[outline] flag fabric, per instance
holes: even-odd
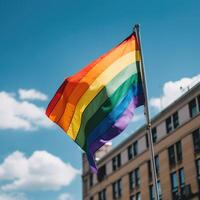
[[[95,152],[107,142],[122,132],[133,118],[135,108],[144,105],[144,99],[143,90],[140,72],[141,57],[138,43],[134,32],[117,46],[85,67],[80,71],[74,75],[66,78],[47,107],[46,114],[50,119],[61,127],[69,137],[81,147],[85,152],[92,170],[96,172],[97,170],[95,162]]]

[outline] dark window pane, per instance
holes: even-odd
[[[121,165],[121,154],[118,154],[117,157],[117,163],[118,169]]]
[[[152,127],[152,138],[154,144],[157,140],[157,130],[155,126],[153,129]]]
[[[172,167],[176,164],[175,155],[174,146],[173,145],[169,147],[168,150],[169,163],[170,167]]]
[[[173,115],[173,123],[174,129],[178,127],[179,125],[179,123],[178,112],[175,112]]]
[[[115,182],[112,184],[113,192],[113,199],[117,199],[121,197],[121,188],[122,190],[121,185],[121,179],[119,179],[119,180]]]
[[[178,191],[178,182],[176,172],[175,172],[171,174],[171,181],[172,195],[173,199],[177,199],[176,198]]]
[[[181,187],[184,187],[185,185],[185,179],[183,167],[181,170],[180,168],[178,172],[179,174],[179,182]]]
[[[138,142],[136,140],[133,144],[133,153],[135,157],[138,153]]]
[[[139,191],[136,195],[136,200],[141,200],[141,193]]]
[[[119,197],[121,197],[122,193],[122,185],[121,180],[122,179],[118,180],[118,187]]]
[[[154,186],[153,185],[149,186],[149,188],[150,200],[155,200],[155,195]],[[162,200],[162,193],[161,188],[160,181],[157,181],[158,190],[159,200]]]
[[[178,190],[178,182],[176,172],[175,172],[171,174],[171,184],[172,190]]]
[[[136,140],[133,144],[128,147],[128,155],[129,161],[131,159],[138,154],[138,143]]]
[[[149,159],[148,164],[148,168],[149,180],[151,183],[152,179],[152,174],[151,165],[151,161]]]
[[[182,149],[181,142],[180,141],[176,143],[176,148],[177,160],[178,162],[182,161]]]
[[[140,185],[140,179],[139,168],[135,169],[135,182],[137,187],[141,186]]]
[[[195,130],[193,133],[193,137],[194,149],[195,153],[199,153],[200,151],[200,133],[199,129]]]
[[[135,195],[131,195],[130,198],[130,200],[135,200]]]
[[[115,156],[112,160],[112,166],[114,172],[117,168],[117,158]]]
[[[130,190],[132,190],[136,188],[134,187],[139,187],[140,185],[140,179],[139,168],[138,168],[133,171],[129,173],[129,186]]]
[[[193,100],[189,102],[189,110],[190,116],[191,118],[195,116],[196,116],[197,112],[197,110],[196,99],[193,99]]]
[[[158,191],[159,196],[159,200],[163,199],[162,198],[162,193],[160,181],[157,181]]]
[[[128,158],[129,160],[133,158],[133,149],[131,144],[129,147],[128,145]]]
[[[158,176],[160,171],[160,166],[159,157],[157,154],[155,157],[155,162],[156,172]]]
[[[196,162],[197,175],[197,179],[199,186],[200,189],[200,160],[199,158]]]
[[[105,179],[106,175],[106,166],[104,165],[98,169],[98,171],[97,178],[99,182],[103,181]]]
[[[150,200],[154,200],[155,199],[154,192],[154,188],[152,184],[150,187],[149,185],[149,188]]]
[[[171,132],[172,130],[172,124],[171,115],[170,117],[166,119],[166,129],[167,133]]]
[[[98,193],[98,199],[101,200],[106,200],[106,189],[104,189]]]
[[[134,189],[135,187],[135,175],[134,171],[133,171],[129,173],[129,186],[130,190]]]
[[[119,154],[112,159],[112,163],[113,171],[114,171],[121,166],[121,155]]]

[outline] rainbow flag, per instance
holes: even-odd
[[[134,32],[117,46],[91,63],[76,74],[65,79],[48,106],[46,114],[50,119],[61,127],[73,141],[77,143],[86,153],[91,168],[95,173],[97,170],[95,160],[95,153],[100,147],[123,131],[131,120],[134,114],[134,109],[139,106],[144,104],[144,98],[140,72],[140,68],[141,58],[138,43]]]

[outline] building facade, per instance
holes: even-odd
[[[152,134],[154,146],[156,168],[158,179],[159,192],[160,200],[191,199],[200,200],[200,84],[198,84],[152,119]],[[83,154],[83,172],[82,176],[83,190],[83,200],[116,200],[120,199],[125,200],[154,200],[152,176],[150,160],[149,143],[145,128],[146,127],[142,127],[115,148],[106,153],[98,162],[98,175],[91,174],[85,154]]]

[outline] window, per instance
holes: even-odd
[[[170,133],[172,130],[172,124],[171,115],[170,117],[166,119],[166,129],[167,133]]]
[[[200,151],[200,130],[198,129],[193,132],[193,136],[194,150],[195,153],[199,153]]]
[[[154,200],[155,198],[154,192],[154,188],[153,185],[150,185],[149,188],[150,200]]]
[[[99,182],[103,181],[105,179],[106,175],[106,166],[104,165],[98,169],[98,171],[97,178]]]
[[[193,100],[189,102],[189,110],[190,116],[191,118],[195,116],[196,116],[197,112],[197,110],[196,99],[193,99]]]
[[[173,172],[171,175],[171,181],[172,195],[173,199],[176,199],[178,191],[178,181],[177,177],[176,172]]]
[[[154,186],[152,185],[150,185],[149,188],[150,200],[155,200],[155,196],[154,191],[155,193],[154,189]],[[161,188],[160,181],[157,181],[158,190],[159,200],[162,200],[162,193]]]
[[[135,194],[137,195],[132,195],[130,196],[130,200],[141,200],[141,193],[139,192],[137,193]]]
[[[160,171],[160,166],[159,157],[157,154],[155,157],[155,162],[156,172],[158,176]]]
[[[199,184],[199,189],[200,187],[200,159],[198,159],[197,161],[196,159],[196,163],[197,175],[197,180]]]
[[[171,173],[171,181],[172,195],[172,199],[174,199],[174,200],[178,198],[178,196],[183,195],[184,197],[185,191],[185,182],[184,169],[182,168],[180,169],[176,172]],[[178,191],[179,189],[177,188],[180,188],[180,194]]]
[[[89,178],[90,182],[90,187],[94,186],[93,185],[93,174],[91,173]]]
[[[136,140],[133,144],[128,147],[128,156],[129,160],[136,156],[138,153],[138,143]]]
[[[98,200],[106,200],[106,189],[104,189],[98,193]]]
[[[149,159],[148,164],[148,170],[149,178],[149,182],[153,181],[152,180],[152,174],[151,165],[151,161]]]
[[[176,150],[177,160],[178,162],[182,161],[182,146],[180,141],[179,140],[176,144]]]
[[[158,190],[159,200],[163,199],[162,198],[162,194],[160,181],[157,181]]]
[[[112,163],[113,171],[114,171],[120,167],[121,165],[121,155],[119,154],[112,159]]]
[[[169,147],[168,150],[169,163],[170,167],[174,166],[176,163],[175,156],[174,145],[173,145]]]
[[[157,130],[155,126],[153,129],[152,127],[152,137],[153,143],[156,143],[157,139]]]
[[[117,199],[121,197],[121,190],[122,192],[121,185],[121,179],[119,179],[119,180],[115,182],[112,184],[113,192],[113,199]]]
[[[179,183],[181,188],[183,188],[185,185],[185,179],[184,172],[183,168],[182,168],[178,170],[179,178]]]
[[[166,129],[167,133],[169,133],[174,129],[176,129],[179,125],[179,118],[177,110],[174,114],[166,119]],[[173,121],[173,125],[172,123]]]
[[[182,148],[181,141],[178,141],[176,144],[172,145],[168,148],[168,152],[169,162],[170,167],[174,167],[176,164],[177,163],[181,162],[182,160]]]
[[[173,123],[174,129],[178,127],[179,125],[179,123],[178,112],[176,112],[172,115],[173,121]]]
[[[136,189],[135,188],[140,186],[140,181],[139,168],[138,168],[133,171],[129,173],[129,186],[130,190]]]
[[[200,113],[200,94],[197,98],[198,102],[199,111]]]

